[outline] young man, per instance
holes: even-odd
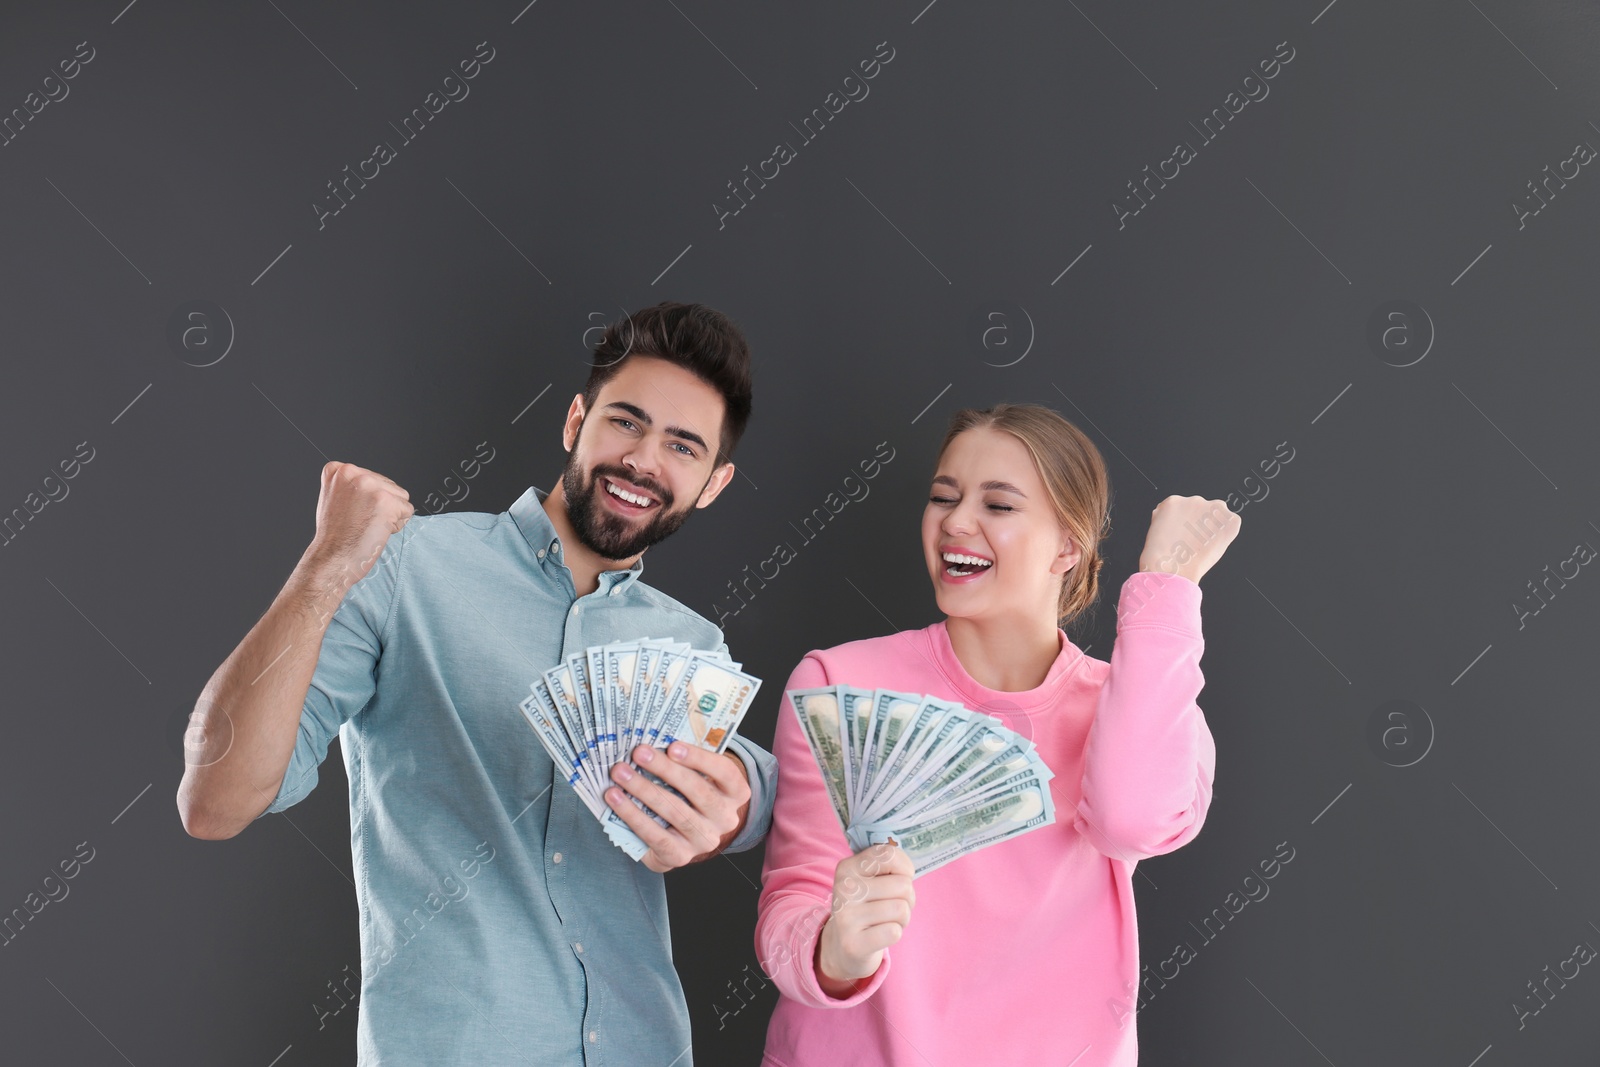
[[[723,755],[675,743],[666,753],[640,746],[633,755],[684,795],[682,800],[619,768],[606,801],[651,849],[639,863],[615,846],[551,762],[518,707],[534,677],[574,651],[612,640],[671,637],[707,649],[726,646],[716,625],[639,580],[643,552],[716,498],[734,474],[730,457],[751,411],[748,349],[736,326],[705,306],[662,303],[607,327],[583,393],[572,400],[562,435],[568,455],[559,490],[527,489],[506,512],[414,515],[406,491],[382,475],[340,462],[323,468],[315,537],[269,610],[206,684],[192,718],[178,805],[188,833],[207,840],[233,837],[263,813],[283,811],[312,791],[331,736],[338,731],[349,782],[362,954],[357,1062],[385,1067],[538,1064],[690,1065],[688,1008],[672,964],[662,871],[756,845],[769,827],[777,769],[772,755],[738,736]],[[672,823],[666,830],[638,810],[625,789]]]

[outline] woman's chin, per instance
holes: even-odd
[[[949,617],[963,618],[976,616],[981,613],[978,598],[965,594],[960,587],[951,588],[941,584],[935,586],[935,596],[937,605],[941,613]]]

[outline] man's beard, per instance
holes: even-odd
[[[677,512],[671,510],[674,498],[667,488],[652,481],[642,481],[621,466],[599,465],[589,471],[587,481],[577,462],[577,449],[569,454],[562,476],[568,517],[578,541],[591,551],[608,560],[622,560],[630,558],[674,533],[689,517],[692,506]],[[601,475],[609,475],[647,490],[659,500],[656,514],[642,526],[636,526],[621,516],[605,511],[595,498],[596,494],[606,492],[600,481]]]

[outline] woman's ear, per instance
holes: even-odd
[[[1064,532],[1057,556],[1053,559],[1050,571],[1055,574],[1064,574],[1071,570],[1081,560],[1081,553],[1071,536]]]

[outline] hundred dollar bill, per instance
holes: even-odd
[[[870,784],[870,789],[859,785],[851,810],[856,813],[869,807],[872,794],[881,783],[881,776],[891,753],[913,720],[924,699],[922,695],[879,689],[874,691],[873,728],[866,744],[862,766],[865,782]]]
[[[586,782],[595,795],[599,795],[592,751],[587,744],[587,738],[578,704],[578,683],[571,669],[570,662],[560,663],[546,671],[543,676],[563,724],[574,745],[575,755]]]
[[[893,820],[902,827],[924,825],[1006,792],[1028,779],[1035,779],[1048,783],[1055,775],[1036,758],[1024,756],[1003,762],[998,768],[986,768],[980,777],[991,779],[981,786],[969,783],[958,791],[932,796],[917,807],[896,809]]]
[[[928,776],[930,765],[926,759],[938,746],[967,725],[969,717],[964,707],[929,696],[924,698],[884,765],[880,767],[870,795],[857,813],[858,821],[869,821],[894,808],[897,796],[913,788]]]
[[[679,681],[688,662],[692,649],[687,643],[676,643],[663,649],[650,686],[651,703],[645,718],[649,724],[644,740],[646,744],[655,745],[661,734],[663,720],[671,695],[676,691]],[[664,743],[657,747],[665,747]]]
[[[638,862],[649,850],[649,846],[608,807],[600,820],[609,839],[632,859]]]
[[[911,788],[899,790],[893,800],[894,810],[917,805],[942,794],[951,794],[986,766],[1003,755],[1017,736],[982,716],[969,716],[966,721],[967,729],[955,736],[956,743],[946,747],[942,759],[930,760],[926,777]]]
[[[651,675],[645,682],[646,709],[640,714],[640,725],[635,731],[636,739],[664,749],[672,737],[660,724],[681,684],[682,673],[690,666],[695,650],[686,643],[664,641],[658,643],[660,673]],[[605,807],[601,820],[609,838],[636,861],[650,848],[616,813]],[[631,757],[633,741],[617,754],[617,761],[624,762],[647,780],[677,797],[682,795],[656,775],[639,766]],[[664,829],[671,824],[639,798],[625,792],[629,802]],[[657,725],[652,729],[644,725],[653,713]]]
[[[739,723],[751,705],[760,683],[759,679],[732,667],[725,657],[708,651],[691,649],[684,658],[681,670],[675,672],[676,681],[671,692],[665,696],[657,734],[651,740],[652,746],[664,748],[676,740],[719,753],[724,751]],[[649,781],[676,797],[683,795],[659,777],[638,766],[629,758],[628,763]],[[631,794],[627,794],[636,806],[664,828],[669,822]]]
[[[838,696],[839,704],[841,753],[843,757],[843,797],[847,802],[856,795],[858,782],[863,773],[859,756],[864,748],[864,740],[871,722],[874,705],[874,690],[836,684],[831,688]]]
[[[573,680],[572,703],[577,712],[581,743],[587,752],[587,764],[597,791],[603,788],[603,780],[606,769],[599,765],[598,738],[593,716],[589,673],[584,653],[575,653],[566,658],[567,670]]]
[[[830,800],[843,828],[848,827],[849,814],[844,767],[847,759],[842,747],[839,698],[832,686],[823,688],[790,690],[787,694],[812,751],[817,760]]]
[[[1054,775],[1043,764],[1032,747],[1004,729],[998,732],[979,725],[972,735],[971,748],[961,755],[948,761],[916,788],[906,792],[897,798],[893,809],[902,823],[914,821],[924,812],[969,799],[1024,770],[1033,769],[1048,779]]]
[[[670,736],[663,729],[665,717],[678,690],[680,681],[694,651],[691,645],[684,642],[665,641],[660,644],[651,666],[651,673],[644,681],[644,707],[639,713],[640,725],[636,742],[663,749],[670,743]],[[633,745],[629,745],[627,762],[629,767],[648,781],[678,795],[662,779],[639,765],[631,756]],[[646,805],[629,794],[635,805],[662,826],[669,824]]]
[[[626,759],[631,748],[631,710],[633,706],[634,683],[642,650],[638,642],[619,642],[604,648],[603,656],[605,702],[610,711],[608,759],[613,763]]]
[[[676,796],[681,795],[656,775],[642,767],[632,757],[632,748],[641,743],[664,750],[671,738],[661,729],[663,719],[695,650],[686,642],[662,640],[643,643],[650,654],[649,673],[641,673],[637,691],[642,693],[642,707],[635,713],[639,724],[633,731],[635,736],[622,753],[623,760],[636,774]],[[632,855],[637,851],[640,856],[647,848],[625,824],[613,816],[616,825],[611,831],[613,838]],[[666,819],[631,794],[625,794],[636,807],[663,828],[670,826]]]
[[[936,822],[908,828],[865,827],[865,835],[870,845],[893,840],[905,851],[914,864],[914,879],[971,852],[1054,822],[1054,807],[1047,782],[1033,778],[1003,794],[957,811]]]
[[[536,677],[518,708],[554,766],[554,774],[566,781],[596,817],[608,837],[634,859],[642,858],[649,847],[604,800],[615,764],[630,759],[639,743],[664,750],[674,739],[723,754],[752,703],[760,683],[722,650],[696,650],[689,643],[666,639],[644,638],[596,645],[571,654]],[[625,789],[634,806],[659,826],[668,827],[666,820]],[[659,777],[634,765],[641,779],[681,797]]]
[[[549,698],[547,693],[542,696],[535,691],[522,701],[519,706],[530,725],[541,742],[561,775],[569,786],[578,787],[582,782],[582,771],[563,728],[546,702]],[[580,794],[592,811],[596,810],[584,790],[580,789]]]
[[[633,710],[630,727],[623,751],[631,754],[632,749],[645,740],[648,727],[647,712],[654,700],[653,685],[654,672],[663,650],[671,645],[671,641],[647,639],[639,643],[639,650],[635,663],[633,677],[627,687],[630,693],[630,706]]]
[[[614,762],[608,737],[606,672],[604,646],[591,646],[580,654],[589,685],[589,704],[595,748],[596,766],[606,773]]]
[[[920,732],[916,740],[918,752],[902,752],[901,761],[902,765],[893,781],[879,791],[870,809],[858,813],[858,822],[881,817],[893,810],[901,797],[921,786],[962,749],[962,740],[976,729],[976,725],[964,708],[958,706],[942,718],[937,718]]]
[[[662,735],[719,753],[723,752],[734,731],[752,704],[761,681],[747,673],[729,666],[708,653],[696,651],[691,656],[679,682],[680,687],[663,722]]]

